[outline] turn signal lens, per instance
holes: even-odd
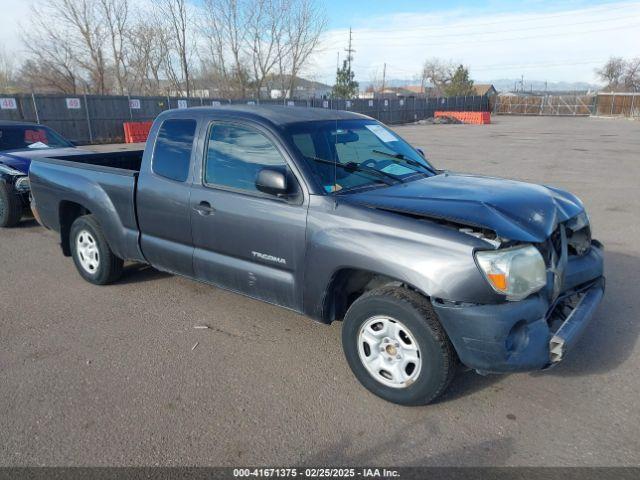
[[[507,290],[507,282],[506,275],[501,273],[497,274],[493,273],[487,274],[487,276],[491,284],[498,290],[503,291]]]
[[[485,251],[477,251],[475,255],[478,265],[491,286],[496,292],[506,295],[508,300],[519,300],[541,289],[546,283],[546,267],[541,254],[535,247],[528,245],[504,249]]]

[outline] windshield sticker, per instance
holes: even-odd
[[[46,144],[41,142],[37,142],[29,145],[28,144],[28,148],[33,149],[37,149],[48,148],[50,147]]]
[[[339,191],[342,189],[342,186],[338,184],[334,185],[325,185],[324,188],[327,193],[331,193]]]
[[[380,170],[386,173],[397,176],[407,175],[408,174],[415,173],[415,170],[399,164],[395,163],[391,163]]]
[[[380,125],[374,124],[372,125],[365,125],[365,127],[373,133],[380,140],[385,143],[395,142],[397,139],[393,134]]]

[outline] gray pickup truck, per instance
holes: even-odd
[[[58,232],[63,253],[72,257],[82,278],[99,285],[118,280],[125,260],[146,263],[158,269],[202,281],[299,312],[325,324],[341,319],[344,354],[357,379],[370,391],[390,401],[410,405],[429,403],[445,391],[460,363],[483,374],[549,368],[563,359],[591,318],[604,293],[603,246],[591,237],[589,220],[579,199],[561,190],[509,180],[453,173],[436,169],[415,149],[376,120],[354,113],[292,107],[231,106],[167,111],[155,120],[144,151],[33,159],[30,172],[33,211],[42,225]]]

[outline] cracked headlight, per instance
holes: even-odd
[[[16,179],[14,186],[16,190],[17,191],[21,193],[28,192],[30,189],[30,184],[29,179],[27,176],[23,176]]]
[[[537,291],[546,285],[546,269],[543,257],[535,247],[530,245],[489,251],[477,251],[475,255],[477,263],[490,285],[496,292],[506,295],[509,300],[520,300]]]

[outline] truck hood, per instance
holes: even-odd
[[[45,149],[47,148],[24,151],[24,150],[12,152],[0,152],[0,164],[4,164],[27,175],[32,158],[33,159],[55,156],[84,154],[88,153],[88,151],[73,147],[67,147],[69,148]]]
[[[571,194],[554,188],[511,180],[447,172],[439,175],[389,187],[344,195],[344,199],[367,207],[437,219],[442,219],[466,225],[490,229],[502,238],[519,241],[539,243],[545,241],[555,229],[557,224],[575,216],[583,211],[583,206],[579,199]]]

